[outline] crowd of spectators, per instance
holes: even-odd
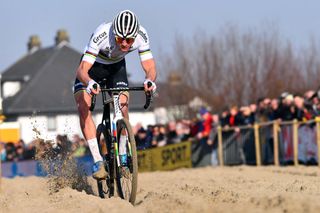
[[[243,107],[234,106],[226,107],[221,113],[210,113],[207,109],[203,107],[199,110],[198,117],[192,120],[186,120],[170,121],[165,125],[161,124],[157,125],[150,125],[145,128],[141,124],[137,124],[133,129],[138,150],[142,150],[157,147],[161,147],[166,145],[178,143],[182,141],[193,140],[205,143],[210,146],[214,145],[214,140],[212,137],[212,128],[220,125],[224,128],[235,127],[276,120],[289,121],[296,119],[300,121],[307,121],[320,115],[320,92],[308,91],[304,95],[290,94],[286,92],[282,93],[279,98],[261,98],[255,103]],[[0,143],[0,156],[2,161],[16,161],[34,159],[36,151],[36,141],[26,144],[22,139],[14,143]],[[54,143],[58,149],[65,150],[72,153],[76,157],[80,157],[90,153],[89,149],[85,140],[78,135],[74,135],[70,140],[66,135],[58,135]]]
[[[2,161],[17,161],[31,159],[34,157],[35,153],[35,148],[33,144],[31,143],[27,145],[25,143],[22,139],[14,143],[12,142],[6,143],[0,142],[0,157]]]
[[[221,126],[226,127],[230,127],[247,125],[251,125],[255,123],[259,123],[276,120],[285,121],[291,121],[295,119],[299,121],[307,121],[315,118],[320,115],[320,92],[311,91],[307,91],[304,95],[295,94],[291,94],[287,92],[282,93],[279,98],[259,98],[256,103],[251,104],[247,106],[238,107],[234,106],[227,108],[219,115],[220,121]]]
[[[0,156],[2,161],[10,161],[33,160],[36,156],[36,152],[40,150],[42,143],[39,143],[39,139],[37,139],[27,144],[22,140],[17,141],[19,142],[12,143],[14,142],[4,143],[0,142]],[[70,153],[75,157],[80,157],[89,154],[89,149],[85,140],[77,134],[73,136],[71,140],[65,135],[58,135],[54,141],[44,141],[52,147],[52,150],[58,153],[61,152],[66,152]]]
[[[172,121],[165,125],[156,125],[143,128],[140,124],[134,127],[135,136],[138,150],[164,146],[164,145],[177,143],[190,139],[206,143],[210,146],[215,144],[213,139],[211,130],[220,125],[225,129],[233,127],[252,125],[255,123],[260,123],[277,120],[282,121],[291,121],[295,119],[299,121],[307,121],[315,118],[320,115],[320,92],[308,91],[304,95],[292,94],[286,92],[282,93],[278,98],[259,98],[256,103],[253,103],[246,106],[239,107],[234,105],[227,107],[220,113],[210,112],[204,107],[200,108],[198,117],[192,120],[184,120]]]

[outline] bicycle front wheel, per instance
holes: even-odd
[[[111,137],[105,125],[104,124],[100,124],[97,128],[97,139],[99,147],[100,153],[103,156],[105,156],[104,165],[105,163],[105,168],[109,175],[108,176],[105,180],[97,180],[98,191],[99,195],[101,198],[105,198],[114,196],[114,157],[110,157],[110,152],[111,148],[110,147],[111,141]],[[105,142],[102,143],[102,137],[104,138]]]
[[[137,158],[136,145],[134,135],[132,131],[131,125],[127,119],[122,119],[117,122],[117,136],[118,140],[122,134],[122,138],[125,135],[127,139],[126,147],[127,159],[127,166],[120,166],[117,161],[116,177],[116,181],[118,193],[121,198],[126,200],[133,204],[134,204],[136,198],[137,186],[138,167]]]

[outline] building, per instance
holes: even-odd
[[[3,113],[6,118],[5,122],[16,122],[19,127],[20,137],[28,143],[37,137],[47,139],[51,139],[55,138],[56,134],[66,134],[70,136],[74,134],[80,134],[80,130],[77,112],[75,102],[73,96],[73,85],[75,78],[75,72],[82,54],[70,46],[69,41],[69,37],[66,31],[60,29],[55,38],[55,45],[51,47],[42,48],[40,39],[36,36],[31,36],[28,45],[28,53],[2,73],[1,84],[1,92],[0,103],[2,98]],[[156,123],[153,111],[144,111],[143,106],[145,101],[144,94],[140,92],[132,92],[130,95],[130,120],[133,126],[140,121],[144,125]],[[102,105],[99,96],[98,99],[94,118],[96,122],[100,122],[102,109]]]

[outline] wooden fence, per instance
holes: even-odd
[[[291,121],[281,122],[277,120],[269,122],[261,123],[257,123],[253,125],[247,126],[243,126],[228,128],[223,128],[219,125],[217,129],[218,137],[218,158],[220,167],[225,165],[223,153],[223,132],[232,131],[247,130],[249,129],[254,131],[255,154],[256,160],[256,166],[262,166],[261,158],[260,135],[259,128],[266,126],[272,126],[273,140],[273,149],[274,165],[278,166],[280,165],[279,158],[279,134],[282,125],[291,125],[293,130],[292,129],[293,147],[293,162],[295,166],[299,166],[298,153],[298,145],[299,141],[298,129],[300,125],[305,124],[315,124],[316,132],[317,153],[318,161],[318,165],[320,168],[320,118],[316,118],[316,119],[305,122],[299,122],[296,120]]]

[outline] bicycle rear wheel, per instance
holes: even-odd
[[[111,148],[110,146],[111,142],[107,142],[110,141],[111,137],[107,130],[106,126],[104,124],[100,124],[97,128],[97,139],[99,147],[100,153],[103,156],[105,156],[104,165],[105,163],[105,168],[109,175],[105,180],[97,180],[97,182],[99,197],[104,198],[110,197],[114,196],[114,170],[115,160],[114,158],[110,158],[110,152]],[[101,145],[102,135],[106,141],[105,145],[107,146],[106,148],[108,153],[102,153],[102,143]]]
[[[128,201],[134,205],[136,197],[137,188],[138,170],[137,156],[135,139],[129,121],[126,119],[122,119],[117,122],[117,138],[120,138],[121,132],[125,132],[127,139],[126,150],[127,156],[127,168],[117,164],[119,163],[116,161],[117,165],[116,170],[116,181],[118,193],[121,198]]]

